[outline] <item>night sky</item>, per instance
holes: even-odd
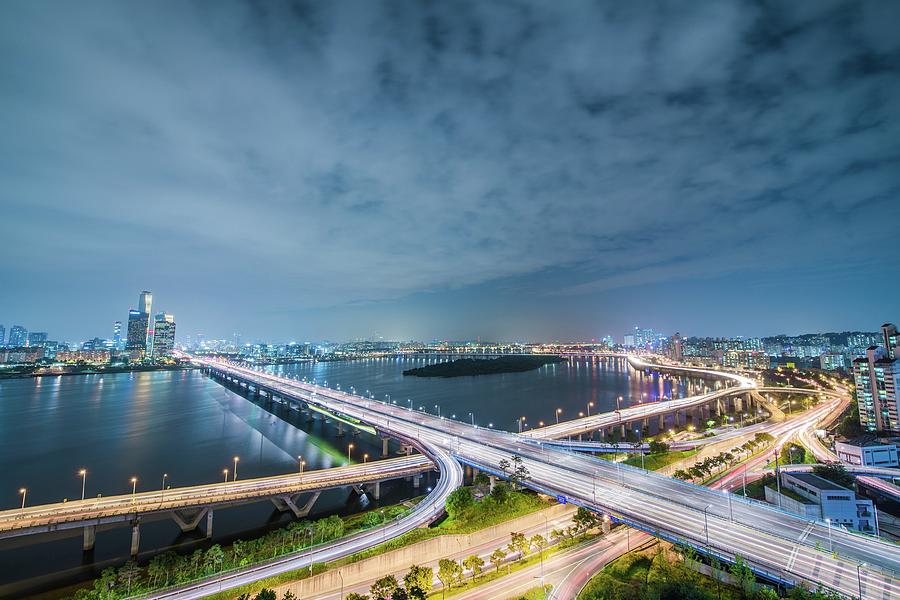
[[[635,325],[696,335],[753,335],[874,328],[900,315],[900,2],[801,0],[773,2],[536,2],[89,2],[4,0],[0,5],[0,323],[49,331],[52,340],[111,336],[112,320],[125,320],[141,289],[154,291],[155,307],[175,313],[180,333],[276,340],[384,338],[582,339],[621,334]]]

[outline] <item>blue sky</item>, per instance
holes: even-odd
[[[900,264],[895,233],[900,212],[900,9],[896,2],[452,2],[103,2],[59,3],[10,0],[0,4],[0,190],[4,244],[0,273],[0,324],[19,323],[64,339],[110,334],[112,319],[124,320],[140,289],[153,289],[157,306],[175,314],[182,333],[269,339],[424,338],[587,339],[622,332],[636,324],[697,335],[748,335],[873,328],[900,317]]]

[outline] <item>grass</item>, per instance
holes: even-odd
[[[529,514],[553,505],[553,501],[545,501],[535,494],[528,492],[509,492],[507,502],[500,506],[491,496],[486,497],[456,519],[447,518],[438,527],[418,528],[380,544],[349,556],[324,564],[315,564],[313,568],[314,574],[369,558],[425,540],[444,535],[469,533]],[[309,568],[305,567],[209,596],[215,600],[229,600],[244,594],[254,594],[265,588],[273,588],[279,585],[300,580],[309,576]],[[357,517],[361,520],[365,518],[365,514],[350,517],[351,521]],[[483,575],[479,580],[479,584],[485,580]]]
[[[720,584],[685,567],[669,545],[655,544],[650,548],[629,553],[611,562],[589,581],[578,597],[578,600],[596,600],[612,598],[645,597],[638,594],[650,594],[646,597],[668,597],[681,591],[679,597],[705,599],[738,600],[740,596],[739,591],[725,584]]]
[[[697,449],[680,451],[671,451],[661,454],[649,454],[644,456],[644,468],[653,471],[661,469],[681,460],[683,460],[698,453]],[[623,463],[633,466],[641,467],[641,455],[630,455]]]

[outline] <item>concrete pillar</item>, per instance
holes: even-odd
[[[490,485],[489,491],[492,493],[494,490],[496,483],[497,478],[493,475],[489,475],[489,479]]]
[[[649,432],[649,426],[650,428],[649,422],[649,418],[645,418],[642,422],[641,426],[642,428],[642,432],[646,431]]]
[[[389,456],[389,448],[388,446],[389,442],[389,438],[387,437],[382,437],[382,457],[385,458]]]
[[[579,442],[583,441],[583,435],[584,434],[580,433],[578,435],[578,440]]]
[[[373,489],[373,497],[376,501],[380,500],[380,481],[376,481],[374,484]]]
[[[624,423],[620,425],[620,437],[621,441],[626,439],[626,423],[625,425]]]
[[[344,429],[343,422],[339,421],[338,421],[337,425],[338,429],[338,434],[337,432],[338,437],[343,437],[344,435]]]
[[[139,549],[140,533],[139,522],[140,521],[136,520],[132,522],[132,530],[131,541],[130,556],[135,557],[138,555]]]
[[[91,525],[83,527],[83,551],[88,551],[93,550],[95,545],[96,531],[96,526]]]
[[[660,414],[658,419],[658,423],[657,425],[659,434],[660,433],[661,433],[666,429],[665,416],[664,414]]]
[[[601,523],[602,533],[606,534],[609,533],[610,529],[610,521],[606,519],[601,519]]]
[[[413,478],[413,488],[417,490],[420,486],[420,482],[421,476],[416,474]]]
[[[207,512],[206,525],[206,539],[211,539],[213,532],[213,510],[209,509]]]

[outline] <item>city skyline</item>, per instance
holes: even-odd
[[[265,338],[409,338],[583,339],[618,333],[637,323],[701,335],[763,335],[830,330],[864,330],[878,316],[900,313],[900,265],[878,231],[900,218],[897,140],[900,136],[896,42],[897,6],[887,2],[761,6],[743,2],[667,7],[512,4],[404,5],[402,11],[340,3],[252,11],[246,5],[200,6],[143,6],[101,2],[46,11],[32,2],[5,2],[0,27],[7,44],[0,67],[10,85],[0,98],[4,184],[7,255],[0,269],[0,320],[38,323],[66,338],[107,330],[133,289],[149,288],[165,298],[185,329],[223,337],[239,331]]]

